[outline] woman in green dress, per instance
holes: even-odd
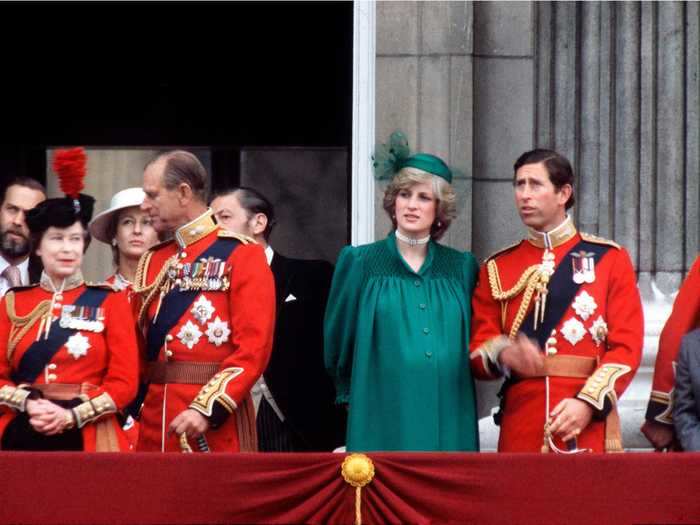
[[[455,194],[451,186],[452,172],[442,160],[428,153],[409,156],[391,155],[398,170],[384,194],[384,208],[391,218],[394,228],[385,240],[357,247],[346,246],[339,255],[325,317],[325,364],[336,385],[337,402],[348,406],[347,450],[356,451],[478,451],[478,423],[473,379],[471,375],[468,350],[472,293],[478,273],[478,265],[472,253],[463,253],[437,243],[455,216]]]

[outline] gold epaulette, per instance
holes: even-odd
[[[240,241],[244,244],[257,244],[257,242],[252,238],[248,236],[241,234],[222,229],[219,229],[217,236],[221,238],[221,237],[226,238],[232,238],[236,239]]]
[[[583,240],[592,243],[606,245],[611,246],[617,249],[621,249],[621,246],[617,243],[611,240],[607,239],[591,234],[583,232],[579,232]]]
[[[517,247],[521,244],[522,241],[517,241],[519,242],[514,243],[503,248],[493,253],[486,258],[483,262],[485,263],[493,259],[498,256],[507,252]]]

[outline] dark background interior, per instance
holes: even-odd
[[[352,2],[169,3],[33,3],[0,5],[0,45],[3,67],[0,85],[0,174],[5,181],[10,175],[28,175],[44,180],[46,171],[46,148],[59,145],[114,146],[203,146],[211,148],[213,188],[238,182],[241,146],[350,147],[352,123]]]

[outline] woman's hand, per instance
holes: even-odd
[[[35,431],[47,435],[55,435],[61,433],[65,430],[71,428],[74,424],[74,418],[72,412],[45,399],[31,400],[27,402],[27,412],[30,417],[29,422]]]

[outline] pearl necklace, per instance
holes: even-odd
[[[422,238],[417,239],[415,238],[409,237],[396,230],[395,232],[396,238],[409,245],[410,246],[422,245],[427,244],[430,240],[430,235]]]

